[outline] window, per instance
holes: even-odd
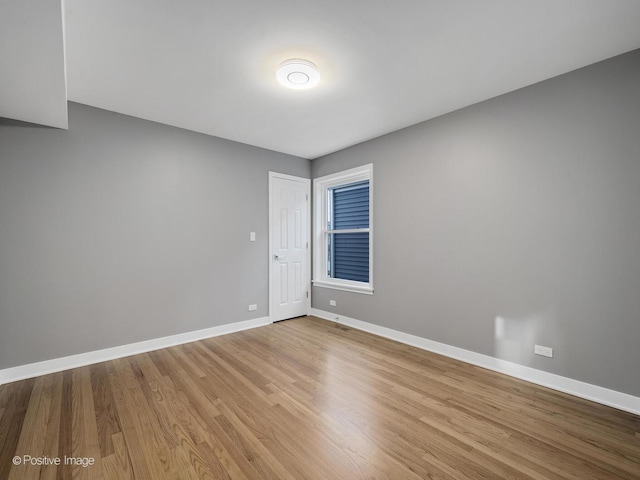
[[[373,165],[369,165],[314,179],[315,210],[314,251],[314,285],[362,293],[373,293],[372,239],[373,235],[372,221]]]

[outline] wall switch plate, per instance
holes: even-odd
[[[256,311],[257,309],[257,304],[252,304],[248,306],[248,310],[251,311]]]
[[[554,348],[537,345],[535,345],[534,348],[534,353],[538,355],[544,356],[552,358],[553,356],[553,349]]]
[[[336,301],[334,300],[330,300],[329,303],[330,306],[334,306],[335,307],[336,305]]]
[[[250,232],[250,240],[251,242],[255,242],[256,240],[256,233],[254,232]]]

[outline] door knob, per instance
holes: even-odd
[[[286,258],[286,256],[282,255],[274,254],[274,260],[281,260]]]

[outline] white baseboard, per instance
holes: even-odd
[[[583,382],[500,359],[427,339],[370,323],[314,308],[312,308],[309,314],[328,320],[425,350],[439,354],[543,386],[628,412],[640,415],[640,398],[627,394]]]
[[[204,339],[227,334],[271,324],[270,317],[259,318],[173,335],[105,349],[68,356],[4,369],[0,371],[0,384],[7,383],[75,368],[133,355]]]

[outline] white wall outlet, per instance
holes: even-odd
[[[335,307],[336,305],[336,301],[334,300],[330,300],[329,303],[330,306],[334,306]]]
[[[251,311],[256,311],[257,309],[257,304],[251,304],[248,306],[248,310]]]
[[[250,240],[251,242],[255,242],[256,240],[256,233],[254,232],[250,232]]]
[[[549,357],[553,358],[553,348],[544,346],[536,345],[534,347],[534,353],[538,355]]]

